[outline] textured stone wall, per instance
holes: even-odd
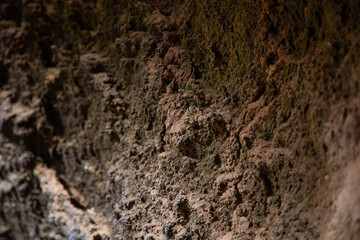
[[[248,239],[360,239],[360,127],[360,3],[356,1],[251,1],[125,1],[68,1],[4,0],[0,5],[0,239],[127,239],[162,240],[216,239],[223,240]]]

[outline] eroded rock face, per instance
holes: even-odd
[[[284,3],[273,1],[211,1],[174,3],[170,1],[121,1],[117,3],[102,1],[95,3],[87,1],[5,1],[0,4],[0,239],[183,239],[360,239],[360,163],[360,34],[359,4],[355,1],[342,2],[292,1]]]

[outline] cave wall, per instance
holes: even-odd
[[[273,1],[269,0],[219,1],[110,1],[5,0],[0,3],[0,239],[184,239],[360,239],[360,103],[360,5],[359,1]]]

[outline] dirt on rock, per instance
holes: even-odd
[[[329,239],[360,240],[360,14],[360,3],[356,1],[252,1],[156,1],[72,1],[4,0],[0,5],[0,239],[53,239],[192,240]]]

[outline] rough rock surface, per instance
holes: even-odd
[[[331,239],[356,240],[360,237],[360,1],[299,1],[248,0],[244,1],[101,1],[71,0],[67,1],[3,0],[0,6],[0,239],[124,239],[165,240],[214,239],[224,240],[247,239]]]

